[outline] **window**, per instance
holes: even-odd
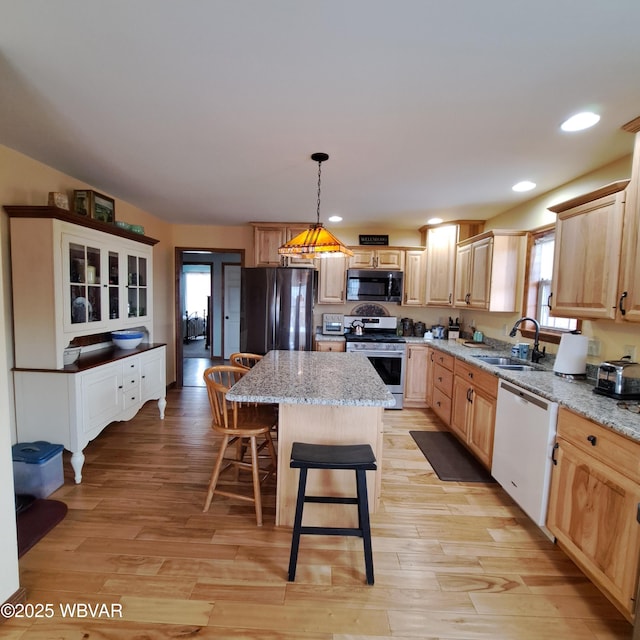
[[[523,315],[536,318],[540,324],[541,339],[545,341],[559,343],[562,333],[579,329],[579,320],[551,316],[553,300],[551,286],[552,281],[555,228],[549,227],[530,233],[529,267],[527,273],[526,294],[526,304]]]

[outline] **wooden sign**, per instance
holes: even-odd
[[[366,235],[359,235],[359,245],[383,245],[388,246],[389,242],[389,235],[377,235],[370,234]]]

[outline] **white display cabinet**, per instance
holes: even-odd
[[[10,217],[12,285],[14,321],[15,367],[59,369],[63,367],[63,351],[73,339],[98,333],[143,326],[146,330],[149,343],[153,341],[152,308],[152,247],[157,241],[153,239],[52,207],[24,207],[4,206]]]
[[[55,207],[5,206],[10,225],[14,342],[15,363],[13,369],[18,440],[25,442],[43,440],[63,445],[70,453],[76,483],[81,481],[85,446],[111,422],[131,420],[147,400],[157,400],[161,420],[166,406],[166,345],[153,343],[152,248],[157,240]],[[146,334],[143,343],[131,350],[118,349],[111,342],[110,331],[139,327]],[[82,347],[82,354],[76,363],[64,366],[63,351],[70,345]]]

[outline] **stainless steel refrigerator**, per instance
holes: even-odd
[[[314,326],[313,319],[313,310],[315,286],[315,270],[311,268],[256,268],[242,268],[241,274],[240,348],[244,352],[263,354],[271,350],[311,350]]]

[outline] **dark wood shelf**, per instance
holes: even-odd
[[[121,228],[109,223],[96,220],[68,210],[52,206],[8,205],[3,205],[4,209],[10,217],[23,218],[47,218],[56,219],[124,238],[143,243],[152,246],[158,243],[159,240]]]

